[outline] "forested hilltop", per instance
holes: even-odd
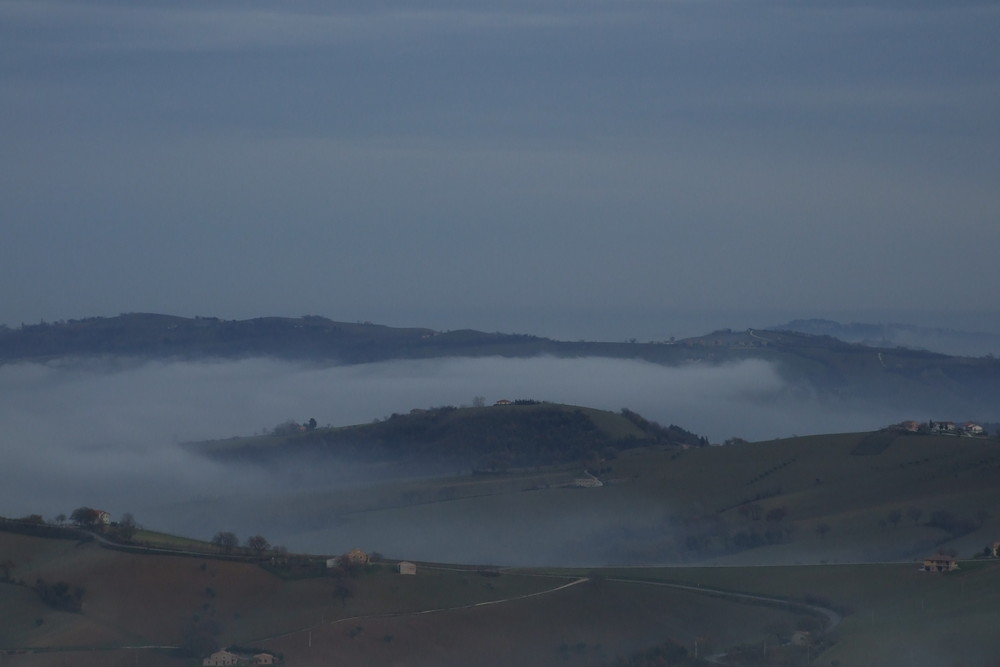
[[[407,414],[394,414],[375,423],[342,427],[316,427],[315,419],[303,424],[289,422],[279,425],[266,435],[193,443],[187,447],[214,458],[267,464],[305,458],[318,462],[329,460],[361,462],[403,462],[425,466],[456,465],[480,471],[496,471],[533,466],[572,463],[597,469],[603,460],[614,458],[619,450],[643,445],[708,446],[708,440],[675,425],[663,426],[625,408],[618,413],[583,407],[521,399],[490,406],[456,408],[452,406],[414,410]]]
[[[991,356],[959,357],[900,347],[876,347],[842,341],[829,336],[770,330],[718,331],[699,337],[653,342],[607,342],[561,341],[526,334],[490,333],[471,330],[440,331],[424,328],[398,328],[370,323],[337,322],[317,315],[297,318],[270,317],[242,320],[132,313],[108,318],[93,318],[0,328],[0,363],[32,361],[41,362],[78,357],[123,357],[143,359],[230,359],[264,357],[335,364],[357,364],[391,360],[455,357],[598,357],[642,360],[663,365],[720,364],[756,359],[771,363],[791,385],[828,397],[867,401],[889,400],[925,411],[958,412],[990,418],[1000,400],[1000,362]]]

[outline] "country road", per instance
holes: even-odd
[[[590,580],[586,577],[581,577],[553,588],[527,594],[495,600],[490,600],[448,607],[439,607],[406,612],[388,612],[355,616],[336,619],[272,636],[256,638],[252,642],[260,643],[293,635],[329,625],[335,625],[362,620],[410,617],[490,606],[507,603],[554,593],[585,582]]]
[[[609,581],[667,587],[695,592],[700,594],[754,602],[760,602],[808,612],[823,616],[826,620],[826,624],[823,630],[824,634],[829,632],[839,625],[843,619],[843,615],[833,609],[819,605],[760,595],[736,592],[675,583],[630,579],[614,578]]]
[[[824,606],[762,595],[708,588],[693,585],[637,579],[609,578],[605,581],[620,583],[661,587],[687,591],[707,596],[726,598],[731,600],[761,603],[822,616],[826,621],[821,634],[825,634],[836,628],[843,619],[843,615],[835,610]],[[412,617],[498,605],[556,593],[577,585],[590,581],[591,577],[577,577],[565,583],[540,591],[512,597],[447,607],[439,607],[406,612],[392,612],[354,616],[332,620],[272,636],[255,638],[254,643],[261,643],[298,634],[327,626],[363,620]],[[566,578],[560,575],[546,574],[539,574],[531,576]],[[451,570],[460,568],[438,567],[433,569]]]

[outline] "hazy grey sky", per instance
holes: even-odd
[[[143,311],[227,317],[315,314],[390,324],[530,332],[566,338],[686,335],[678,317],[761,327],[787,315],[887,320],[939,310],[978,314],[984,329],[1000,322],[1000,41],[1000,4],[993,2],[630,0],[340,2],[0,0],[0,324]]]

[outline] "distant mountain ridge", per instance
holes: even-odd
[[[825,319],[797,319],[786,323],[767,327],[771,329],[818,335],[832,336],[844,341],[879,347],[903,346],[930,350],[953,355],[1000,355],[1000,334],[985,332],[972,332],[940,327],[924,327],[899,323],[864,323],[852,322],[847,324]]]
[[[801,393],[843,400],[892,402],[916,414],[964,414],[980,420],[997,420],[1000,401],[1000,362],[991,357],[961,357],[896,346],[876,346],[847,342],[834,337],[787,330],[723,330],[670,342],[632,343],[561,341],[530,335],[459,330],[442,332],[426,328],[398,328],[375,324],[339,322],[318,316],[258,318],[238,321],[206,317],[189,318],[156,314],[133,313],[107,318],[95,318],[0,329],[0,363],[41,362],[77,357],[112,357],[195,360],[264,357],[332,364],[359,364],[394,360],[457,357],[526,358],[544,356],[567,358],[593,357],[640,360],[666,366],[714,365],[759,360],[773,365],[790,386]]]

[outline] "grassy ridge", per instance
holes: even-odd
[[[442,407],[396,414],[375,423],[335,428],[297,429],[291,424],[291,433],[230,439],[189,444],[193,450],[220,459],[267,463],[303,458],[319,461],[329,459],[371,462],[400,460],[429,466],[445,465],[484,470],[495,470],[588,461],[594,463],[618,450],[643,444],[708,444],[705,440],[676,426],[665,428],[630,411],[615,413],[584,407],[526,400],[523,404],[468,408]]]

